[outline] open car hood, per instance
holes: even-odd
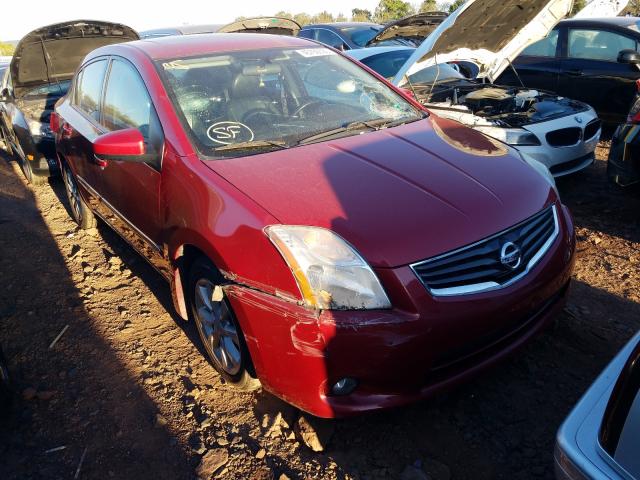
[[[29,33],[21,39],[16,47],[10,68],[15,96],[20,97],[25,93],[35,87],[53,82],[71,79],[79,65],[87,54],[96,48],[106,45],[140,39],[136,31],[124,25],[108,22],[85,20],[77,20],[50,25],[39,28]]]
[[[480,67],[479,77],[484,77],[493,82],[519,53],[529,45],[545,37],[556,24],[571,11],[573,0],[468,0],[437,27],[406,62],[393,79],[393,84],[400,85],[405,76],[437,63],[442,63],[454,61],[472,61]]]
[[[407,39],[418,45],[440,24],[447,18],[448,13],[435,11],[433,12],[426,12],[413,15],[390,23],[368,42],[365,46],[370,46],[383,41],[398,38]]]
[[[287,18],[273,17],[260,17],[241,20],[220,27],[217,33],[263,33],[295,36],[301,28],[299,24],[293,20]]]
[[[580,11],[572,18],[591,18],[614,17],[624,10],[629,2],[628,0],[592,0]]]

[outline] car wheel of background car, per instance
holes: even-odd
[[[6,132],[2,126],[0,126],[0,139],[3,143],[5,151],[6,151],[9,156],[13,156],[13,150],[9,141],[8,136]]]
[[[225,296],[222,288],[223,278],[216,268],[208,259],[201,257],[195,261],[190,270],[188,284],[190,312],[209,358],[214,367],[228,383],[241,390],[250,391],[258,388],[260,383],[255,374],[242,332],[229,303]]]
[[[94,215],[81,197],[77,184],[72,172],[66,164],[63,164],[62,173],[64,184],[72,215],[74,219],[81,229],[89,229],[96,226],[96,220]]]
[[[14,136],[15,140],[15,147],[12,148],[14,157],[19,164],[23,173],[29,184],[34,185],[40,185],[45,184],[49,177],[43,176],[39,176],[33,173],[33,171],[29,162],[26,158],[26,156],[20,145],[18,140]]]

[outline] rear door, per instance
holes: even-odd
[[[626,49],[637,50],[638,45],[635,39],[617,31],[591,27],[579,28],[568,28],[566,45],[561,62],[561,73],[559,81],[558,94],[584,101],[592,106],[603,120],[616,123],[624,121],[636,91],[635,80],[640,78],[640,72],[636,66],[617,62],[619,51]]]
[[[560,34],[560,28],[551,31],[547,37],[527,47],[516,59],[513,64],[520,78],[526,87],[541,89],[551,91],[556,91],[558,87],[560,65],[560,61],[558,57],[560,48],[559,42]],[[520,81],[514,72],[512,68],[507,68],[495,83],[499,84],[503,84],[520,86]]]
[[[119,231],[139,249],[149,256],[153,253],[161,253],[159,202],[161,177],[160,173],[164,142],[164,137],[159,120],[144,82],[137,70],[129,61],[116,56],[111,62],[107,73],[101,110],[101,125],[106,132],[130,128],[138,128],[144,137],[147,153],[152,154],[152,158],[148,163],[124,161],[109,161],[97,174],[94,184],[96,190],[112,217],[110,221]]]

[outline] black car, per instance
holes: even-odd
[[[624,124],[618,126],[612,138],[607,165],[607,172],[610,179],[621,186],[625,187],[640,182],[640,79],[638,82],[638,91],[630,111]]]
[[[385,27],[381,24],[361,22],[335,22],[337,23],[307,25],[303,27],[298,34],[299,37],[315,40],[331,47],[345,51],[345,50],[358,49],[366,47],[372,39],[382,31]],[[392,45],[407,45],[406,43],[396,40],[387,40],[383,43],[376,43],[377,46],[383,45],[387,46]]]
[[[72,78],[81,61],[90,51],[105,45],[139,39],[138,33],[124,25],[107,22],[78,20],[42,27],[29,33],[18,43],[7,74],[0,86],[0,128],[8,153],[16,157],[29,183],[41,183],[58,171],[55,156],[54,138],[49,125],[49,118],[55,102],[67,92]]]
[[[528,87],[548,90],[586,103],[592,106],[604,122],[615,124],[624,122],[636,90],[635,81],[640,78],[640,56],[636,53],[640,48],[640,17],[614,17],[599,19],[573,19],[561,21],[546,38],[527,47],[512,63],[520,78],[510,69],[505,70],[495,83],[517,86],[521,85],[520,80]]]

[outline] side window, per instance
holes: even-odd
[[[76,92],[76,103],[79,109],[85,113],[91,118],[97,122],[99,121],[99,107],[107,61],[105,60],[100,60],[87,65],[82,71]]]
[[[328,30],[322,29],[318,29],[317,40],[326,45],[336,48],[340,48],[344,42],[334,33]]]
[[[545,57],[555,57],[559,34],[559,30],[552,30],[547,37],[536,42],[526,48],[521,54],[522,55]]]
[[[103,108],[103,125],[110,131],[132,128],[139,129],[144,138],[148,153],[157,154],[162,151],[163,138],[160,124],[146,87],[138,72],[128,63],[115,59],[112,63],[107,83]]]
[[[636,50],[636,42],[632,39],[616,33],[600,30],[578,29],[570,29],[568,39],[568,57],[586,59],[616,62],[620,51],[626,49]]]
[[[307,30],[302,30],[298,33],[298,37],[310,39],[314,39],[315,29],[305,29]]]

